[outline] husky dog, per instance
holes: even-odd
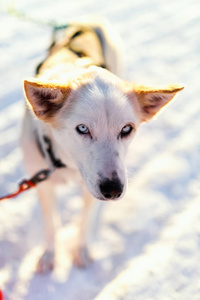
[[[119,50],[120,44],[113,29],[103,23],[97,24],[85,24],[73,23],[66,28],[61,38],[55,38],[48,52],[47,58],[38,66],[35,78],[24,79],[24,89],[28,106],[25,113],[22,136],[22,147],[26,166],[30,176],[45,168],[51,169],[52,173],[47,180],[40,183],[37,188],[44,215],[47,241],[46,248],[38,264],[38,271],[45,272],[53,268],[55,251],[56,214],[54,194],[54,187],[61,183],[65,184],[70,180],[75,180],[82,185],[84,203],[79,235],[77,244],[73,254],[74,263],[78,266],[84,266],[89,262],[88,245],[88,236],[93,225],[91,219],[95,219],[93,205],[101,201],[119,200],[124,196],[127,186],[127,179],[124,161],[128,146],[132,139],[138,127],[141,123],[149,120],[179,92],[183,87],[176,85],[161,88],[141,86],[120,79],[123,73]]]

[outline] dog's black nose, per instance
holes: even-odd
[[[103,196],[107,199],[115,199],[120,197],[123,191],[123,185],[118,178],[113,179],[111,180],[107,178],[103,180],[100,185],[100,190]]]

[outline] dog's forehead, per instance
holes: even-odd
[[[103,71],[104,72],[99,71],[94,74],[88,81],[79,87],[75,94],[75,104],[70,119],[76,120],[80,120],[80,122],[89,123],[95,126],[101,125],[106,123],[110,126],[115,126],[115,127],[124,125],[129,122],[135,123],[137,125],[138,120],[137,115],[134,111],[133,107],[130,102],[127,95],[123,90],[122,81],[115,76]]]

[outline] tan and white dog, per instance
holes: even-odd
[[[92,226],[90,221],[94,215],[93,205],[101,201],[118,200],[124,196],[127,186],[127,179],[124,161],[128,146],[134,136],[136,130],[141,123],[150,119],[180,91],[184,88],[177,85],[161,88],[138,86],[120,79],[122,73],[121,58],[116,40],[116,34],[110,27],[103,24],[76,24],[68,25],[61,39],[55,40],[49,50],[48,57],[38,66],[36,78],[24,80],[25,95],[29,106],[26,110],[22,135],[22,147],[28,172],[32,175],[42,169],[49,168],[54,171],[48,179],[37,186],[39,196],[43,210],[45,222],[47,241],[47,245],[38,265],[38,271],[43,272],[53,268],[54,262],[56,222],[56,214],[54,194],[54,188],[57,183],[65,183],[70,180],[76,180],[81,183],[83,190],[84,205],[80,227],[80,234],[74,254],[74,261],[76,265],[83,266],[87,264],[89,256],[87,249],[88,236]]]

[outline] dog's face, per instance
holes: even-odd
[[[168,103],[181,88],[177,86],[172,86],[165,89],[157,89],[153,88],[137,87],[132,84],[121,80],[106,70],[96,67],[92,67],[78,75],[70,75],[65,83],[47,82],[43,82],[36,80],[25,80],[25,89],[26,97],[37,118],[49,123],[54,137],[64,153],[70,154],[76,165],[90,193],[96,198],[103,200],[119,199],[124,195],[127,184],[126,170],[124,164],[124,160],[127,150],[129,144],[134,135],[137,128],[141,122],[148,120],[154,116],[164,105]]]

